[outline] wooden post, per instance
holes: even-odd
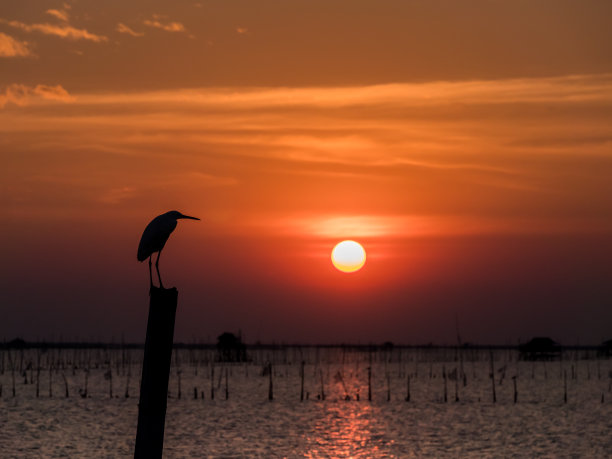
[[[493,403],[496,403],[495,379],[495,378],[494,357],[493,352],[491,349],[490,354],[490,375],[492,386],[492,399]]]
[[[321,393],[321,400],[325,401],[325,392],[324,387],[323,372],[321,368],[320,371],[320,375]]]
[[[226,365],[225,370],[225,400],[228,400],[229,396],[229,392],[228,377],[228,369]]]
[[[567,403],[567,372],[568,371],[564,370],[564,403]]]
[[[460,372],[456,372],[455,383],[455,402],[459,402],[458,387],[458,382],[460,375],[461,372],[459,371]]]
[[[301,379],[301,384],[300,401],[303,401],[304,399],[304,383],[305,365],[305,361],[302,361],[301,364],[301,369],[300,373]]]
[[[271,362],[268,363],[269,375],[269,383],[268,400],[271,401],[273,400],[273,375],[272,373],[273,371]]]
[[[448,399],[447,394],[447,375],[445,370],[445,366],[443,366],[442,373],[443,380],[444,384],[444,390],[443,399],[445,403],[446,403]]]
[[[405,401],[409,402],[411,398],[410,389],[410,374],[407,374],[407,389]]]
[[[144,458],[162,458],[163,442],[169,378],[178,292],[176,288],[166,289],[152,287],[150,294],[150,304],[146,336],[141,383],[137,434],[134,455],[135,459]]]
[[[391,399],[390,382],[390,374],[388,371],[386,375],[387,383],[387,401],[390,401]]]

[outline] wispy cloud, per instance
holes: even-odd
[[[132,29],[128,26],[122,23],[118,23],[116,27],[116,29],[118,32],[127,34],[136,37],[141,37],[145,35],[144,32],[137,32]]]
[[[96,42],[104,42],[109,40],[106,36],[95,34],[90,32],[85,29],[79,29],[67,24],[59,24],[61,25],[45,23],[27,24],[20,21],[1,19],[0,17],[0,23],[6,24],[12,27],[28,32],[39,32],[45,34],[73,40],[86,40]]]
[[[18,40],[10,36],[0,32],[0,57],[26,57],[32,55],[31,51],[27,42]]]
[[[4,90],[0,92],[0,109],[10,103],[20,106],[24,106],[29,104],[33,101],[37,99],[66,102],[70,102],[75,99],[60,85],[53,86],[40,84],[33,87],[21,84],[12,84],[7,86]]]
[[[52,9],[47,9],[46,13],[64,22],[68,22],[69,18],[69,16],[68,12],[64,10]]]
[[[612,227],[607,196],[612,195],[609,114],[612,107],[612,75],[585,75],[551,78],[342,87],[264,88],[208,88],[122,93],[79,93],[74,104],[52,104],[52,100],[71,100],[63,87],[13,85],[0,91],[0,139],[4,151],[45,153],[44,144],[65,161],[54,165],[57,170],[84,167],[75,159],[89,151],[104,171],[93,199],[130,205],[149,195],[172,202],[185,195],[203,207],[207,189],[213,187],[219,212],[239,201],[243,207],[240,215],[226,217],[251,231],[255,234],[298,234],[329,238],[350,234],[371,238],[436,235],[477,235],[482,234],[598,231]],[[12,107],[28,104],[28,110]],[[133,196],[128,186],[139,190]]]
[[[118,204],[133,197],[136,193],[136,189],[133,187],[124,186],[122,187],[117,187],[108,189],[103,192],[99,198],[99,201],[106,204],[112,204],[110,205]]]
[[[239,26],[237,27],[236,28],[236,32],[240,35],[245,35],[249,33],[249,32],[248,28]]]
[[[147,19],[143,21],[143,25],[144,24],[150,27],[157,28],[169,32],[186,32],[186,28],[182,23],[178,22],[164,22],[166,23],[160,21],[164,16],[154,14],[151,19]]]

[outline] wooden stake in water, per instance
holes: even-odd
[[[229,396],[229,392],[228,373],[228,369],[226,366],[225,371],[225,400],[228,400]]]
[[[269,373],[269,383],[268,400],[271,401],[273,400],[273,384],[272,365],[270,362],[268,367]]]
[[[301,375],[301,384],[300,401],[303,401],[304,399],[304,381],[305,367],[305,363],[303,360],[301,363],[300,377]]]
[[[457,372],[455,376],[455,402],[459,402],[458,387],[459,378],[460,372]]]
[[[370,401],[372,400],[372,396],[371,377],[371,367],[368,367],[368,401]]]
[[[512,377],[513,383],[513,387],[514,391],[513,398],[515,405],[517,402],[517,396],[518,398],[517,391],[517,377],[515,376]]]
[[[445,369],[445,368],[443,365],[442,374],[444,384],[444,388],[443,399],[446,404],[447,400],[447,377]]]
[[[390,373],[388,373],[386,374],[387,384],[387,401],[390,401],[391,399],[390,381]]]
[[[325,400],[325,392],[324,387],[323,372],[321,368],[320,370],[320,374],[321,392],[321,400]]]
[[[69,396],[69,388],[68,384],[67,379],[64,372],[62,372],[62,376],[65,386],[65,398],[68,398]]]
[[[211,364],[211,386],[210,390],[211,400],[214,400],[214,365]]]
[[[409,402],[411,398],[410,387],[410,374],[407,374],[407,391],[405,400],[408,402]]]
[[[492,386],[492,397],[493,403],[496,403],[495,379],[494,358],[493,351],[491,351],[490,354],[490,375]]]
[[[150,294],[150,304],[142,371],[137,432],[134,457],[138,459],[161,459],[162,455],[169,380],[178,292],[175,288],[167,289],[152,287]]]
[[[567,403],[567,370],[564,370],[564,403]]]

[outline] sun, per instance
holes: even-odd
[[[346,273],[350,273],[358,271],[364,266],[366,259],[366,253],[362,245],[357,242],[350,240],[344,240],[336,245],[333,249],[331,255],[331,259],[333,264],[338,270]]]

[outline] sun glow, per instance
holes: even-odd
[[[357,242],[350,240],[346,240],[337,244],[332,251],[331,258],[333,265],[339,270],[343,272],[350,273],[358,271],[364,266],[366,259],[366,253],[363,247]]]

